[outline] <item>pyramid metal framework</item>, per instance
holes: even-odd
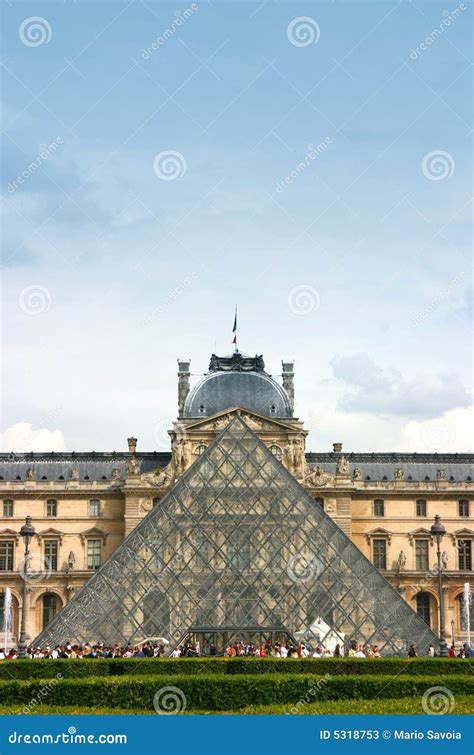
[[[74,642],[136,643],[147,637],[165,637],[173,648],[192,627],[268,627],[279,627],[313,647],[319,644],[348,646],[351,640],[378,645],[382,653],[389,655],[406,654],[407,642],[415,642],[420,652],[438,641],[430,629],[253,432],[238,414],[110,557],[34,641],[38,645]]]

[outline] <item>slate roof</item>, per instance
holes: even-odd
[[[124,477],[126,461],[132,456],[127,452],[101,452],[53,453],[0,453],[0,481],[16,481],[18,477],[24,482],[28,468],[33,470],[35,480],[40,481],[44,476],[48,481],[69,480],[71,469],[78,469],[80,481],[88,478],[92,481],[111,480],[113,468],[118,468]],[[393,481],[395,470],[401,467],[405,474],[405,480],[422,481],[429,477],[430,481],[435,481],[437,469],[445,469],[448,480],[459,482],[474,479],[474,454],[349,453],[344,455],[349,462],[351,475],[355,467],[361,470],[363,481],[368,477],[374,481]],[[144,473],[167,466],[171,459],[171,452],[137,452],[136,456]],[[306,453],[306,461],[313,467],[318,466],[325,471],[335,473],[337,460],[341,454],[333,453]]]

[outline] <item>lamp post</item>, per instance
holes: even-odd
[[[31,516],[28,515],[25,520],[25,524],[20,528],[20,534],[24,541],[25,545],[25,549],[24,568],[22,576],[23,580],[22,595],[22,604],[21,621],[19,641],[19,658],[26,658],[26,632],[25,628],[26,622],[27,581],[28,577],[29,546],[32,539],[35,534],[35,529],[31,520]]]
[[[451,631],[452,637],[452,644],[454,645],[455,640],[454,633],[454,627],[455,623],[454,620],[455,619],[451,620],[451,627],[452,633]]]
[[[449,654],[447,644],[445,637],[444,620],[444,601],[442,589],[442,575],[441,552],[440,548],[442,539],[446,532],[445,528],[441,522],[440,516],[436,514],[435,520],[430,530],[431,534],[436,540],[437,550],[438,581],[439,603],[439,656],[444,657],[448,657]]]

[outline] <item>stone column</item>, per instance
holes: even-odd
[[[294,372],[293,370],[294,366],[294,362],[287,362],[282,360],[282,375],[283,387],[286,391],[290,400],[291,408],[293,412],[294,409]]]
[[[182,361],[178,359],[178,416],[181,417],[184,415],[184,405],[190,389],[190,360]]]

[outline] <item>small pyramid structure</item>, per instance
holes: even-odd
[[[311,648],[320,643],[348,645],[352,641],[377,644],[384,655],[403,655],[412,641],[422,654],[430,643],[438,643],[435,634],[254,433],[238,414],[71,600],[35,640],[35,645],[94,642],[134,644],[148,637],[166,638],[173,649],[193,627],[279,627]]]

